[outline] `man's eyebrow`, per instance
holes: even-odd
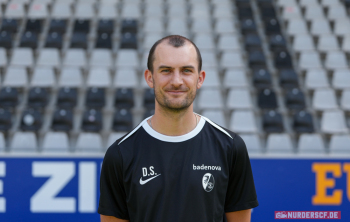
[[[171,69],[173,67],[162,65],[157,68],[159,69],[166,68]]]
[[[184,66],[181,68],[190,68],[194,69],[195,67],[191,65],[186,65],[188,66]]]

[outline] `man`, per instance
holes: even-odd
[[[251,208],[258,206],[257,198],[249,159],[244,142],[238,135],[215,124],[208,119],[193,112],[193,102],[195,98],[197,89],[201,87],[205,78],[205,71],[201,70],[202,62],[200,52],[193,42],[181,36],[168,36],[156,42],[150,51],[148,61],[148,69],[144,74],[146,82],[155,91],[155,114],[142,122],[132,131],[114,143],[108,150],[105,156],[101,173],[100,190],[101,194],[98,212],[100,213],[102,222],[207,222],[222,222],[226,217],[228,222],[249,222],[251,217]]]

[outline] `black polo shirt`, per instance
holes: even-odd
[[[167,136],[159,133],[152,129],[147,122],[150,117],[141,122],[135,129],[110,146],[104,158],[100,181],[100,199],[98,213],[136,222],[191,222],[195,221],[208,222],[222,222],[224,218],[224,213],[248,209],[258,206],[257,197],[249,158],[245,144],[238,135],[217,125],[208,119],[202,116],[195,129],[188,133],[180,136]]]

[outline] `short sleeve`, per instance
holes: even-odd
[[[231,162],[230,160],[231,167],[229,175],[229,180],[225,203],[225,212],[230,212],[244,210],[253,208],[259,206],[256,193],[252,171],[250,162],[246,146],[244,142],[240,136],[236,135],[234,137],[232,154],[231,155]]]
[[[108,216],[113,216],[117,218],[122,219],[128,220],[129,217],[126,200],[126,195],[123,183],[122,158],[120,153],[119,148],[115,143],[107,151],[103,161],[100,179],[100,196],[98,212],[100,214]]]

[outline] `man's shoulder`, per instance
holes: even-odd
[[[202,116],[206,121],[209,128],[210,128],[216,132],[219,132],[216,135],[221,137],[224,138],[230,139],[230,141],[235,140],[238,135],[234,132],[214,122],[208,118],[204,116]]]

